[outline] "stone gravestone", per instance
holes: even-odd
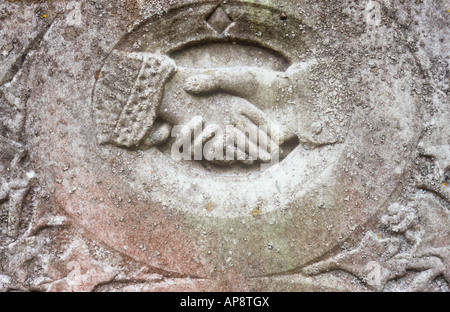
[[[448,84],[448,7],[439,1],[269,1],[96,1],[32,3],[11,1],[0,4],[0,174],[0,290],[97,291],[449,291],[449,260],[450,154]]]

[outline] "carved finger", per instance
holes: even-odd
[[[269,127],[265,125],[260,126],[254,123],[254,121],[250,119],[245,115],[238,116],[238,121],[236,124],[236,128],[247,134],[248,132],[250,141],[257,145],[262,154],[264,154],[264,151],[268,153],[278,153],[281,155],[283,152],[280,147],[280,143],[270,137],[269,132]],[[272,133],[276,133],[273,130]],[[273,136],[276,138],[278,136]]]
[[[166,122],[155,122],[155,123],[152,129],[147,137],[144,142],[143,145],[148,148],[154,146],[162,144],[168,140],[171,134],[171,132],[172,128],[170,124]]]
[[[243,97],[248,98],[255,94],[258,87],[258,83],[257,78],[265,73],[255,68],[247,67],[242,68],[234,67],[236,68],[218,69],[213,71],[209,70],[207,72],[193,76],[187,79],[184,87],[187,92],[194,94],[199,94],[210,93],[216,91],[222,91],[238,95]]]
[[[207,142],[203,148],[203,154],[206,161],[213,162],[213,163],[224,162],[224,148],[223,141],[219,141],[215,141]]]
[[[257,143],[247,139],[246,133],[239,130],[239,129],[235,128],[234,133],[236,140],[237,148],[245,153],[245,158],[241,157],[236,159],[240,161],[245,161],[245,163],[249,163],[253,164],[255,160],[265,163],[271,161],[272,155],[263,149],[260,148]]]
[[[194,158],[194,160],[201,160],[202,158],[203,136],[203,121],[202,117],[198,116],[197,116],[192,119],[188,123],[186,126],[188,128],[186,134],[186,138],[192,139],[193,144],[191,146],[191,154]]]
[[[201,133],[203,122],[202,117],[196,116],[185,125],[178,131],[176,139],[174,145],[179,147],[183,146],[183,154],[194,155],[195,150],[194,145],[196,143],[192,144],[192,139],[194,136],[194,143],[196,139],[196,134]],[[189,150],[185,152],[184,148],[188,148]],[[176,127],[173,128],[178,130]]]
[[[253,104],[252,106],[246,107],[245,111],[240,114],[247,118],[256,125],[257,125],[261,128],[265,126],[266,128],[267,135],[275,141],[279,141],[281,145],[282,143],[281,141],[285,136],[281,131],[280,127],[274,123],[270,121],[270,119],[266,116],[264,112],[255,106]]]
[[[201,94],[210,93],[219,90],[220,88],[219,82],[215,78],[215,76],[206,74],[196,75],[191,77],[186,80],[184,87],[185,91],[192,94]]]
[[[232,144],[229,143],[225,145],[226,154],[226,158],[225,161],[231,164],[234,164],[243,161],[248,160],[247,154],[242,149]]]
[[[197,128],[197,131],[194,131],[194,151],[193,155],[196,160],[201,160],[200,156],[202,152],[206,160],[211,161],[209,160],[215,159],[219,160],[223,159],[223,137],[221,129],[218,125],[207,125],[203,131],[199,134],[200,129]],[[218,150],[218,146],[222,145],[222,151]],[[199,127],[200,125],[196,123],[195,127]]]

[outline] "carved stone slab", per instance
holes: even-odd
[[[0,290],[94,291],[219,290],[291,291],[300,290],[449,291],[449,174],[448,99],[448,8],[431,0],[409,3],[401,1],[192,1],[79,1],[41,4],[1,3],[0,69]],[[33,33],[7,32],[18,24],[20,10],[31,16],[26,27],[39,30]]]

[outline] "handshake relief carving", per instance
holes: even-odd
[[[124,77],[123,71],[127,72],[125,86],[119,80],[107,76],[118,75],[110,68],[106,68],[98,82],[100,86],[96,95],[98,106],[109,105],[104,101],[107,90],[122,90],[123,97],[112,96],[117,103],[112,106],[123,107],[111,130],[104,130],[100,138],[101,143],[111,143],[128,148],[136,148],[147,149],[151,147],[164,145],[173,138],[171,153],[175,159],[194,160],[204,160],[220,165],[240,164],[251,165],[256,162],[265,163],[276,163],[285,153],[282,147],[286,142],[304,143],[314,147],[320,144],[311,139],[311,135],[302,124],[305,119],[288,112],[297,110],[300,105],[307,116],[311,105],[307,103],[311,92],[307,74],[314,61],[291,64],[285,71],[280,71],[252,66],[238,66],[210,68],[194,68],[179,66],[168,56],[150,53],[136,53],[116,52],[116,61],[112,63],[120,69],[119,77]]]

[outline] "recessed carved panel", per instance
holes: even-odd
[[[189,5],[173,9],[162,18],[152,18],[136,27],[115,46],[97,74],[92,97],[93,113],[98,135],[99,151],[111,150],[125,157],[132,168],[124,177],[124,190],[138,196],[143,193],[153,207],[185,216],[186,223],[207,224],[207,231],[215,234],[205,237],[205,245],[215,250],[219,240],[225,251],[234,236],[242,234],[248,239],[240,249],[272,263],[281,256],[254,247],[288,238],[304,247],[283,249],[282,256],[292,260],[276,268],[266,268],[265,273],[294,269],[331,249],[370,219],[395,188],[397,179],[401,176],[403,163],[398,158],[403,151],[384,147],[414,140],[415,103],[407,96],[394,100],[397,107],[403,107],[401,117],[384,98],[385,94],[370,98],[373,123],[383,123],[382,137],[396,139],[367,150],[364,146],[373,145],[372,125],[363,131],[366,115],[360,101],[367,99],[354,94],[356,81],[344,77],[342,64],[326,45],[327,39],[306,22],[297,18],[270,7],[233,2],[217,5],[205,3],[192,10]],[[240,148],[235,141],[228,145],[227,136],[219,137],[216,130],[234,126],[233,135],[246,142]],[[220,159],[217,155],[232,150],[233,159]],[[356,224],[342,214],[354,214],[360,220]],[[283,224],[283,231],[272,227],[275,222]],[[192,144],[187,147],[180,142],[187,138]],[[260,132],[262,126],[267,126],[274,131]],[[151,216],[142,205],[142,214]],[[202,148],[200,154],[196,154],[196,145]],[[275,162],[272,151],[279,153]],[[174,157],[174,152],[188,157]],[[240,234],[228,232],[231,227]]]

